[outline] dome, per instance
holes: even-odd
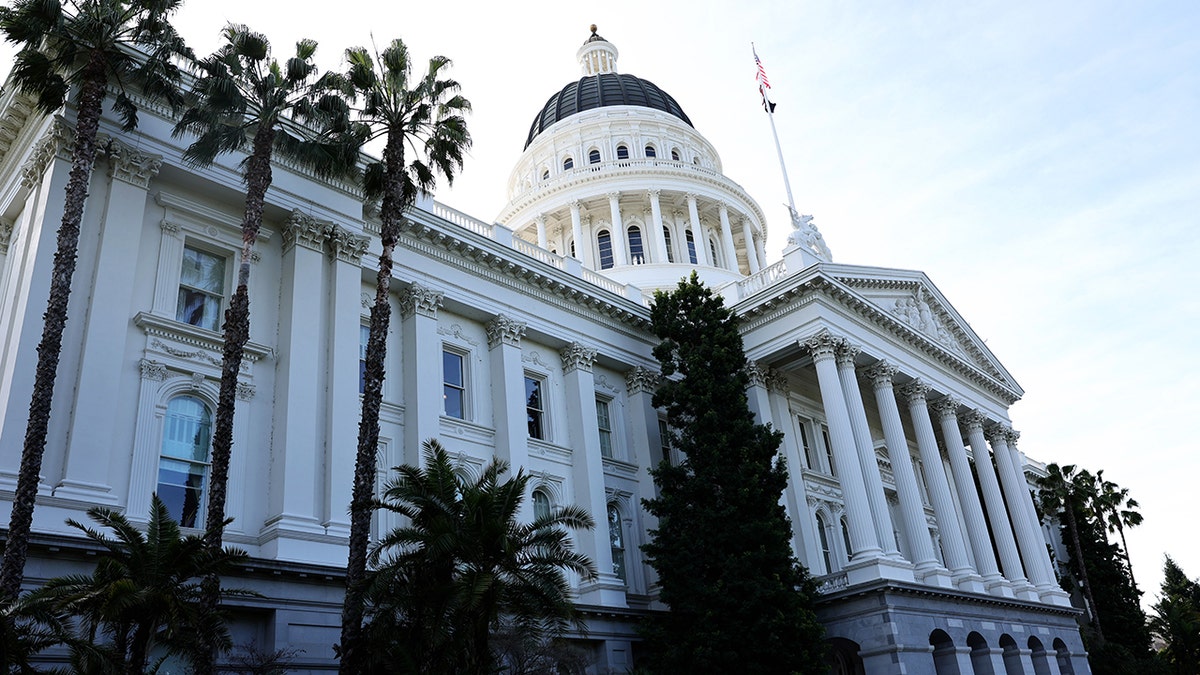
[[[588,110],[610,106],[637,106],[655,109],[671,114],[694,128],[691,121],[673,97],[651,82],[632,75],[609,72],[582,78],[565,86],[562,90],[551,97],[534,119],[527,138],[525,149],[543,131],[559,121]]]

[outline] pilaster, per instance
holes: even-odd
[[[630,425],[632,441],[633,459],[638,468],[637,477],[637,496],[639,502],[657,497],[653,478],[648,471],[657,464],[656,457],[661,457],[662,440],[660,436],[658,411],[652,404],[653,396],[658,387],[660,377],[658,373],[638,365],[625,373],[625,377],[629,407]],[[656,588],[658,579],[655,570],[643,559],[643,574],[646,580],[646,588],[651,591]],[[656,517],[642,508],[641,513],[641,528],[643,532],[657,528],[658,522]]]
[[[489,366],[494,410],[493,417],[496,434],[496,456],[509,463],[513,474],[528,467],[528,428],[526,422],[526,407],[521,342],[526,330],[526,324],[506,315],[498,315],[486,324],[489,353]],[[521,507],[520,517],[523,522],[530,522],[534,517],[530,495],[526,495]]]
[[[443,409],[441,359],[441,339],[437,331],[437,310],[441,306],[444,293],[427,288],[415,282],[400,295],[400,309],[403,338],[403,384],[405,415],[404,438],[404,462],[414,466],[422,465],[421,446],[424,441],[437,438],[440,432],[439,420]]]

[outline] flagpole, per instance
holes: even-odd
[[[766,91],[771,87],[758,57],[754,43],[752,41],[752,50],[757,68],[757,74],[756,78],[759,83],[759,87],[763,100],[763,106],[768,115],[786,192],[788,199],[788,203],[793,219],[798,215],[796,210],[780,142],[773,117],[774,104],[770,102]]]
[[[788,176],[780,143],[773,117],[773,112],[768,112],[768,114],[781,169],[783,179],[788,200],[788,204],[793,214],[798,213],[796,210]]]

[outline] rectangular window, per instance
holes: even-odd
[[[466,391],[465,387],[464,358],[462,354],[453,351],[443,350],[443,369],[444,411],[447,416],[465,420]]]
[[[360,325],[360,333],[359,384],[359,390],[360,394],[365,391],[367,356],[367,349],[370,331],[369,326],[364,325]]]
[[[612,437],[612,428],[608,402],[598,397],[595,402],[601,455],[609,458],[613,458]]]
[[[836,466],[834,461],[834,457],[832,448],[832,444],[830,440],[828,426],[822,425],[821,429],[822,439],[825,447],[825,451],[828,462],[829,471],[829,475],[833,476],[837,476]]]
[[[182,263],[177,303],[177,321],[213,331],[219,331],[221,320],[221,307],[224,295],[226,277],[225,270],[226,259],[191,247],[185,245]]]
[[[810,423],[801,418],[798,423],[804,459],[807,468],[811,470],[819,470],[819,466],[810,437]]]
[[[670,431],[667,421],[659,418],[658,422],[659,428],[662,457],[669,465],[673,465],[672,451]]]
[[[525,385],[528,431],[528,437],[538,439],[545,440],[545,432],[544,419],[545,413],[543,395],[543,381],[533,377],[525,376]]]

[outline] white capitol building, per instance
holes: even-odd
[[[535,476],[528,512],[567,502],[588,508],[601,526],[576,540],[602,574],[577,588],[595,673],[624,672],[637,662],[637,617],[657,608],[656,580],[639,549],[653,523],[639,504],[656,490],[646,469],[663,458],[665,420],[649,403],[658,378],[646,303],[654,290],[671,288],[694,269],[739,315],[753,378],[748,401],[758,417],[781,431],[791,483],[785,493],[796,555],[816,577],[834,673],[1090,674],[1069,595],[1058,585],[1046,547],[1057,535],[1037,520],[1026,474],[1040,469],[1021,454],[1007,411],[1024,391],[923,272],[837,263],[807,215],[770,229],[760,205],[723,171],[718,151],[693,126],[679,102],[653,83],[617,71],[617,48],[593,32],[577,53],[584,75],[553,95],[537,113],[508,184],[509,201],[492,223],[425,199],[413,210],[398,247],[379,457],[381,483],[388,467],[419,461],[421,441],[435,437],[470,468],[498,455]],[[112,142],[92,177],[25,581],[29,586],[92,563],[95,553],[63,522],[100,503],[143,520],[157,491],[186,526],[202,523],[208,448],[189,443],[212,421],[220,370],[220,320],[236,266],[243,195],[237,157],[205,170],[185,166],[168,111],[149,106],[136,133],[123,133],[111,118],[100,125]],[[335,669],[359,403],[359,362],[378,249],[378,223],[353,188],[277,164],[251,276],[252,332],[239,390],[225,542],[249,550],[252,561],[227,584],[256,590],[262,597],[236,600],[235,641],[304,650],[296,662],[303,673]],[[69,158],[72,113],[43,118],[8,87],[0,100],[0,497],[5,523],[16,480]],[[768,265],[766,251],[787,239],[782,261]]]

